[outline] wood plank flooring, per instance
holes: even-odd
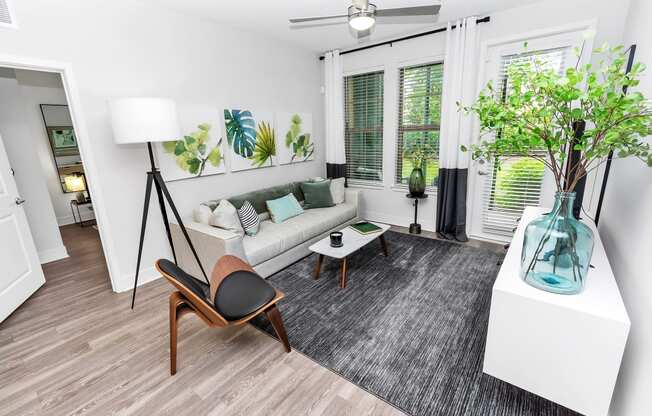
[[[193,316],[182,317],[180,324],[178,373],[173,377],[169,376],[167,298],[172,288],[161,279],[139,288],[135,312],[129,309],[130,293],[116,294],[112,292],[97,233],[94,229],[71,226],[62,227],[62,235],[71,257],[45,265],[46,284],[0,326],[0,415],[164,415],[404,415],[400,411],[312,361],[294,350],[286,355],[278,342],[250,326],[235,329],[219,330],[207,328]]]

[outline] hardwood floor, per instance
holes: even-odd
[[[157,415],[161,414],[194,415],[403,415],[398,410],[293,350],[289,355],[285,353],[280,343],[248,325],[238,329],[215,330],[207,327],[192,315],[180,319],[178,373],[173,377],[169,375],[168,337],[168,296],[172,289],[162,278],[139,289],[135,311],[129,309],[130,293],[115,294],[111,290],[97,231],[72,225],[61,229],[70,258],[44,265],[46,284],[0,326],[0,415],[78,415],[82,414]]]

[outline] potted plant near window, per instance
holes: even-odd
[[[627,73],[625,52],[621,46],[611,48],[605,45],[595,51],[599,64],[572,67],[563,72],[556,70],[541,59],[532,58],[529,63],[514,65],[507,69],[509,84],[497,90],[490,83],[472,106],[462,109],[479,117],[482,135],[491,134],[491,139],[481,138],[480,143],[471,146],[472,159],[500,164],[502,160],[512,157],[527,157],[541,161],[554,175],[557,190],[554,206],[550,212],[532,221],[526,228],[521,259],[521,276],[528,284],[554,293],[573,294],[583,290],[590,263],[593,246],[593,234],[589,227],[576,219],[573,214],[574,191],[579,180],[599,167],[611,152],[616,157],[635,157],[652,166],[651,146],[642,139],[652,134],[652,107],[642,94],[627,89],[636,86],[645,66],[636,62]],[[579,151],[581,156],[572,159],[568,156],[572,150]],[[586,127],[582,134],[578,126]]]
[[[426,188],[426,179],[425,175],[428,161],[433,160],[436,155],[436,149],[430,144],[418,142],[414,142],[412,143],[406,144],[404,151],[404,158],[410,160],[412,165],[412,170],[408,182],[408,188],[411,196],[420,197],[424,195]]]

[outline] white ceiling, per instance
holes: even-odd
[[[346,14],[347,8],[352,0],[166,0],[141,0],[151,7],[164,7],[184,13],[209,19],[248,31],[259,33],[298,44],[317,52],[335,48],[343,48],[359,43],[345,24],[295,29],[291,29],[287,19],[295,17],[308,17]],[[479,15],[537,2],[543,0],[442,0],[442,7],[439,17],[428,22],[423,21],[395,24],[377,24],[368,41],[372,41],[438,26],[447,21],[474,14]],[[392,8],[434,4],[426,0],[371,0],[380,8]]]

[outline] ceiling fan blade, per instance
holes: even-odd
[[[295,18],[289,19],[290,24],[291,23],[301,23],[314,21],[331,19],[338,18],[348,17],[348,15],[335,15],[331,16],[314,17],[304,18]]]
[[[426,6],[408,7],[402,8],[384,9],[380,9],[376,11],[376,16],[380,17],[405,16],[432,15],[438,14],[441,7],[441,5],[435,5],[431,6]]]
[[[385,16],[376,18],[376,25],[404,25],[427,24],[433,24],[439,22],[439,15],[419,15],[415,16]]]
[[[341,21],[322,22],[310,23],[306,23],[290,25],[288,26],[290,30],[299,30],[312,28],[327,27],[346,24],[349,23],[345,20]]]

